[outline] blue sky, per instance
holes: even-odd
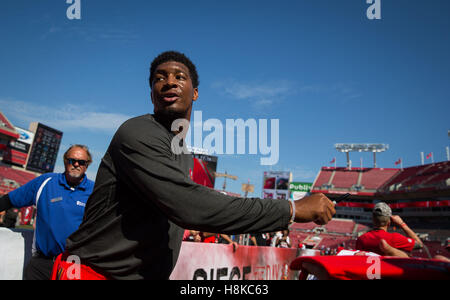
[[[450,144],[448,138],[450,102],[450,1],[381,0],[381,20],[370,20],[365,16],[368,5],[365,0],[229,1],[173,1],[169,4],[161,1],[127,1],[81,0],[81,20],[69,20],[65,14],[69,4],[64,0],[3,0],[0,4],[0,109],[14,125],[28,129],[30,121],[37,121],[65,132],[56,170],[62,171],[62,153],[70,144],[83,143],[91,147],[95,162],[89,170],[89,178],[94,179],[98,165],[116,128],[126,119],[153,111],[147,79],[150,62],[160,52],[173,49],[186,53],[196,64],[200,75],[199,98],[193,110],[202,111],[203,119],[270,119],[279,119],[279,163],[270,167],[260,165],[260,155],[223,155],[219,156],[218,171],[236,175],[240,178],[235,182],[228,182],[228,190],[240,193],[240,184],[249,180],[256,185],[254,196],[261,196],[262,174],[265,170],[291,170],[296,181],[313,181],[320,168],[336,157],[338,166],[345,166],[345,156],[334,149],[334,143],[387,143],[391,149],[377,156],[378,166],[390,168],[398,158],[402,158],[404,167],[420,164],[420,152],[433,152],[435,161],[446,160],[445,148]],[[359,166],[361,157],[366,168],[373,164],[372,154],[352,153],[353,166]],[[215,186],[221,188],[223,180],[218,179]]]

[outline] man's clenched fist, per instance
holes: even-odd
[[[323,193],[318,193],[303,198],[294,202],[295,204],[295,217],[294,221],[300,223],[313,222],[319,225],[323,225],[328,223],[332,218],[335,213],[336,213],[333,202],[328,199]]]

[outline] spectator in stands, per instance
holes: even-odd
[[[423,247],[423,243],[419,238],[399,216],[393,215],[390,207],[385,202],[381,202],[376,204],[373,210],[372,217],[374,229],[364,234],[357,239],[356,245],[356,249],[359,250],[377,253],[381,255],[385,255],[385,243],[394,248],[406,252],[410,252],[414,249],[419,249]],[[404,236],[398,233],[389,233],[388,229],[391,224],[402,228],[407,237]]]
[[[272,247],[276,247],[277,243],[277,242],[283,235],[282,231],[278,231],[272,234],[271,242],[270,246]]]
[[[201,240],[201,242],[206,243],[216,243],[217,238],[217,234],[213,233],[205,232],[200,232]]]
[[[321,225],[326,224],[335,213],[334,205],[324,194],[315,194],[294,202],[271,199],[245,198],[229,196],[193,182],[189,175],[193,162],[192,157],[188,152],[184,141],[189,125],[193,104],[198,98],[198,76],[195,65],[183,53],[168,51],[159,55],[151,64],[149,79],[154,115],[146,114],[126,121],[115,134],[98,170],[95,191],[90,198],[83,221],[78,230],[67,239],[66,253],[54,264],[60,279],[66,279],[67,270],[72,266],[64,260],[69,255],[77,255],[81,261],[80,269],[89,267],[102,278],[125,279],[168,279],[178,259],[184,228],[227,234],[282,230],[287,228],[291,222],[315,222]]]
[[[232,239],[229,235],[225,234],[218,234],[218,243],[224,244],[228,244],[232,245],[234,253],[237,250],[239,243],[236,242],[232,240]]]
[[[231,239],[229,235],[224,234],[220,234],[204,233],[198,231],[192,230],[185,230],[185,232],[183,236],[183,241],[214,243],[229,244],[233,246],[234,253],[237,249],[239,244]]]
[[[277,236],[277,238],[275,242],[275,247],[284,248],[291,248],[291,245],[289,235],[289,229],[286,229],[282,231],[282,233],[281,237],[279,236]]]
[[[237,249],[238,243],[234,242],[230,237],[229,235],[225,234],[220,234],[205,232],[200,232],[201,240],[201,242],[206,243],[216,243],[231,244],[233,247],[234,251]]]
[[[32,280],[36,279],[49,280],[51,276],[54,258],[64,251],[67,237],[77,229],[82,220],[86,203],[93,189],[94,183],[88,179],[85,173],[92,159],[87,147],[83,145],[72,145],[65,153],[63,157],[65,169],[65,173],[49,173],[38,177],[17,189],[0,198],[0,212],[12,207],[17,208],[35,205],[37,210],[36,227],[34,234],[33,255],[24,271],[24,279]]]
[[[183,237],[183,241],[197,242],[201,242],[202,241],[201,238],[200,233],[199,231],[191,230],[185,230],[184,236]]]
[[[252,245],[257,246],[267,246],[267,240],[269,237],[269,233],[253,233],[255,234],[250,234],[250,240]]]

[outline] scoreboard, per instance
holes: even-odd
[[[215,174],[217,167],[218,157],[209,155],[193,153],[194,167],[192,176],[192,180],[197,183],[214,189],[215,179]]]
[[[34,132],[34,138],[28,158],[26,169],[32,171],[42,173],[48,173],[53,172],[61,142],[63,133],[60,131],[39,123],[35,122],[30,124],[30,131]]]

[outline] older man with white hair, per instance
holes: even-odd
[[[93,190],[94,182],[88,179],[85,173],[93,158],[86,146],[77,144],[70,147],[65,153],[63,158],[65,169],[65,173],[47,173],[36,178],[0,198],[0,212],[13,207],[17,208],[35,205],[37,210],[33,246],[33,256],[24,271],[24,279],[33,280],[49,280],[51,277],[54,258],[64,251],[67,237],[77,229],[82,221],[87,200]]]

